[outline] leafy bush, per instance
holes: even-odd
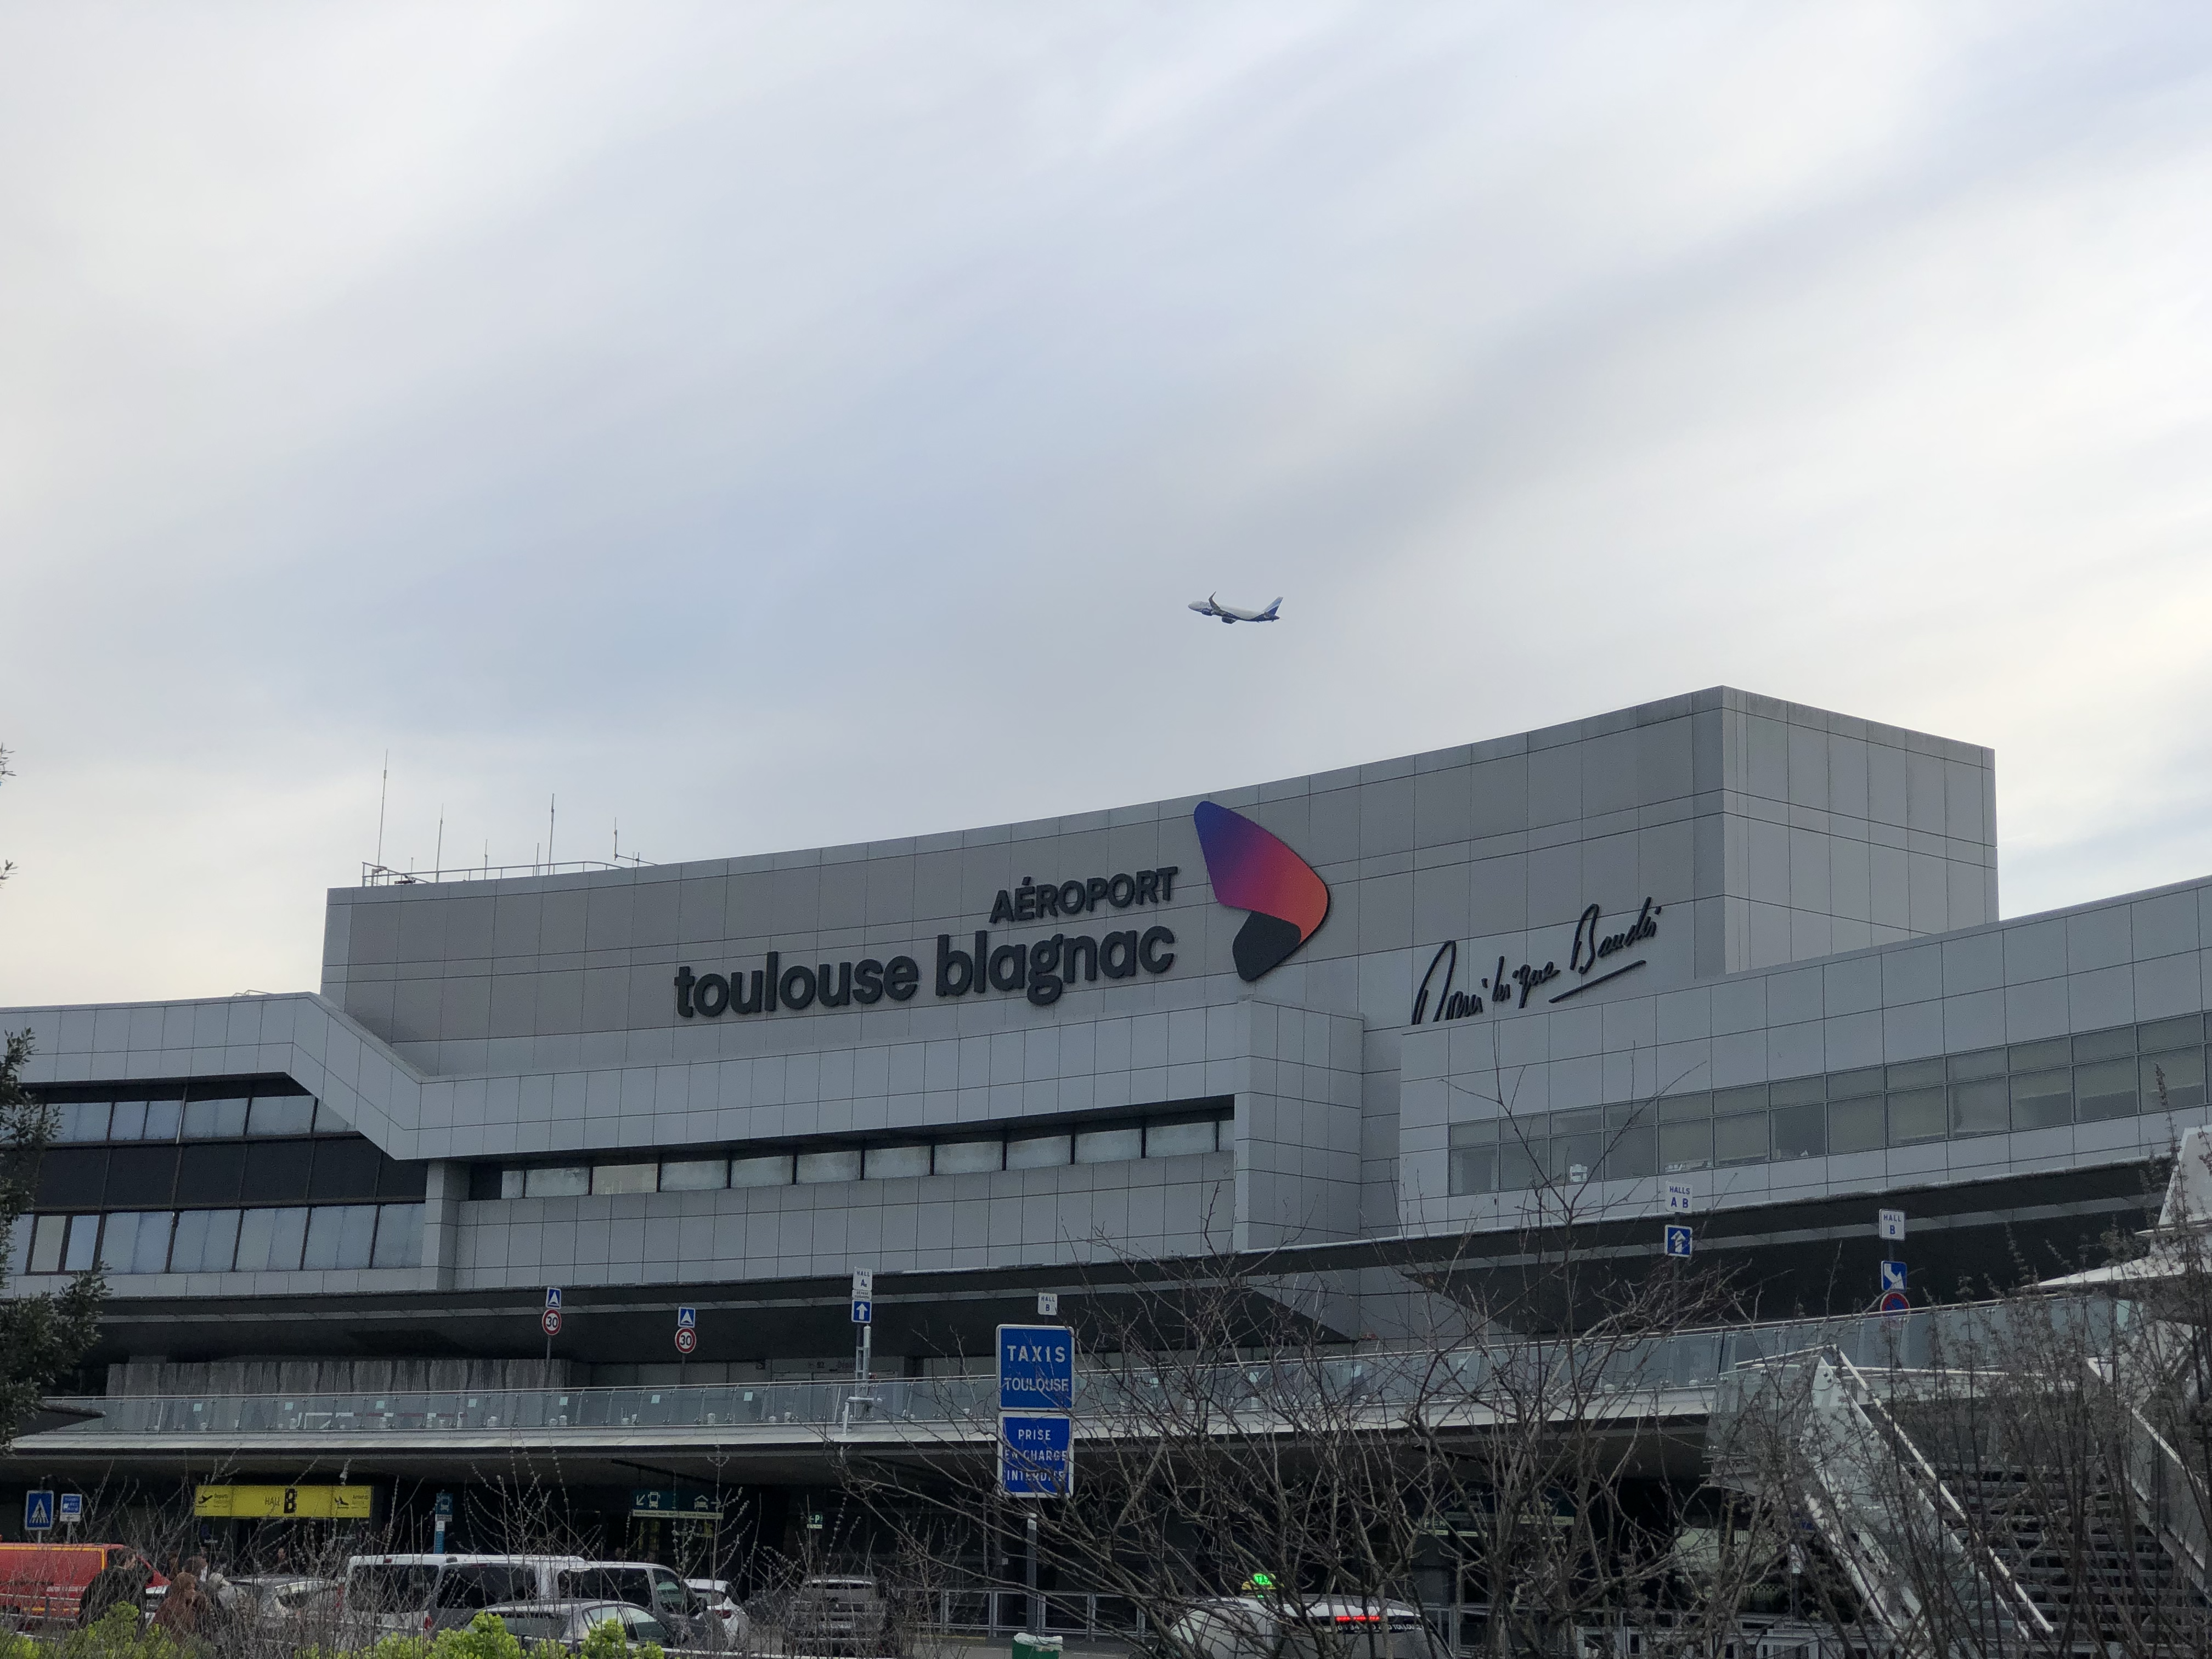
[[[94,1624],[68,1632],[60,1644],[61,1659],[178,1659],[180,1644],[166,1631],[142,1622],[137,1607],[129,1602],[118,1602]],[[38,1650],[27,1645],[21,1651],[27,1656]]]
[[[665,1659],[664,1650],[657,1644],[647,1643],[633,1646],[628,1640],[624,1629],[618,1621],[611,1620],[591,1626],[581,1646],[581,1659]]]

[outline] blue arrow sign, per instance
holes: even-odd
[[[1693,1247],[1692,1228],[1686,1224],[1668,1224],[1664,1230],[1664,1254],[1670,1257],[1689,1258],[1692,1254]]]
[[[1000,1411],[1069,1412],[1073,1407],[1073,1387],[1075,1346],[1071,1328],[1060,1326],[1000,1325],[996,1333]]]
[[[1072,1419],[1060,1414],[1006,1414],[1000,1417],[1000,1491],[1008,1495],[1030,1497],[1064,1497],[1073,1490]]]
[[[1883,1292],[1903,1291],[1907,1289],[1907,1275],[1906,1264],[1900,1261],[1884,1260],[1880,1263],[1880,1290]]]
[[[58,1518],[64,1525],[82,1522],[85,1499],[81,1492],[61,1493],[58,1501]]]
[[[32,1490],[26,1492],[25,1510],[25,1528],[27,1531],[48,1531],[54,1526],[56,1510],[55,1493],[50,1490]]]
[[[851,1322],[857,1325],[867,1325],[872,1323],[872,1303],[868,1300],[856,1298],[851,1302]]]

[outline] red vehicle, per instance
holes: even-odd
[[[141,1553],[125,1545],[98,1543],[53,1544],[0,1542],[0,1612],[18,1620],[76,1620],[84,1607],[86,1594],[99,1574],[113,1568],[118,1578],[128,1576],[131,1586],[105,1600],[125,1600],[136,1606],[141,1585],[166,1587],[167,1582]]]

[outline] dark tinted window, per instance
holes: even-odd
[[[532,1571],[526,1567],[500,1565],[466,1565],[447,1568],[438,1587],[436,1605],[450,1608],[480,1608],[531,1597],[534,1586]]]
[[[178,1154],[172,1146],[118,1147],[109,1154],[106,1202],[110,1207],[122,1209],[162,1207],[170,1204]]]
[[[469,1197],[473,1200],[498,1200],[501,1194],[501,1170],[500,1165],[489,1164],[477,1164],[471,1165]]]
[[[41,1161],[36,1200],[40,1206],[64,1207],[97,1207],[100,1202],[108,1153],[102,1148],[52,1148],[46,1152]]]
[[[245,1160],[245,1148],[239,1144],[185,1145],[179,1150],[176,1202],[181,1206],[234,1204],[238,1200]]]
[[[309,1195],[316,1202],[374,1199],[377,1194],[377,1181],[384,1154],[366,1139],[322,1141],[317,1144]]]
[[[246,1150],[242,1199],[248,1203],[301,1203],[307,1198],[315,1143],[307,1140],[276,1140],[249,1145]]]
[[[421,1200],[426,1195],[428,1162],[403,1162],[393,1160],[380,1153],[380,1170],[376,1194],[383,1200]]]

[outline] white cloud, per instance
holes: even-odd
[[[2206,314],[2212,24],[2182,9],[1241,7],[1024,10],[949,4],[920,8],[76,9],[0,18],[0,528],[15,623],[0,669],[0,731],[22,774],[0,793],[2,1000],[213,993],[314,981],[322,884],[348,879],[373,846],[379,756],[395,752],[388,854],[428,862],[442,804],[449,848],[526,860],[553,790],[574,834],[671,859],[858,839],[1144,799],[1456,742],[1722,681],[1996,744],[2010,912],[2206,872],[2203,628],[2212,617],[2212,325]],[[1212,591],[1286,602],[1279,629],[1206,629],[1180,605]]]

